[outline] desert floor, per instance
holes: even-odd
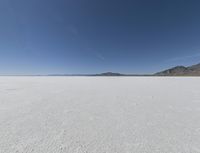
[[[0,77],[0,153],[200,153],[200,78],[190,77]]]

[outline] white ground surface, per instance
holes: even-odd
[[[0,77],[0,153],[200,153],[200,78],[191,77],[193,78],[141,77]]]

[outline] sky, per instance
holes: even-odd
[[[130,74],[145,74],[154,73],[161,70],[178,65],[190,65],[200,63],[200,0],[16,0],[0,0],[0,75],[41,74],[79,74],[98,73],[110,71]]]

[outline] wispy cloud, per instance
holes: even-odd
[[[105,57],[101,54],[100,53],[96,53],[96,57],[101,60],[103,61],[104,59],[105,61]]]
[[[102,61],[106,60],[105,56],[99,51],[96,50],[90,47],[89,46],[87,50],[91,53],[92,53],[93,57],[95,57],[100,60]]]
[[[200,53],[195,54],[191,55],[190,55],[178,57],[171,58],[166,60],[166,62],[180,61],[187,60],[200,57]]]
[[[71,25],[68,25],[66,28],[67,31],[72,34],[76,36],[79,34],[78,30],[75,26]]]

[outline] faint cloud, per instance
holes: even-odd
[[[87,49],[90,53],[91,54],[98,59],[102,61],[104,61],[106,59],[105,56],[101,53],[102,52],[96,51],[96,49],[91,48],[93,47],[88,47]]]
[[[99,60],[104,61],[105,59],[105,58],[101,53],[97,52],[95,52],[95,55]]]
[[[167,58],[166,62],[179,61],[181,61],[190,59],[200,57],[200,53],[195,54],[186,56],[177,57],[168,59]]]
[[[68,31],[69,33],[77,36],[79,34],[78,30],[75,26],[71,25],[69,25],[65,28],[67,29],[67,33]]]
[[[98,59],[103,60],[105,60],[105,58],[102,54],[98,53],[96,55]]]

